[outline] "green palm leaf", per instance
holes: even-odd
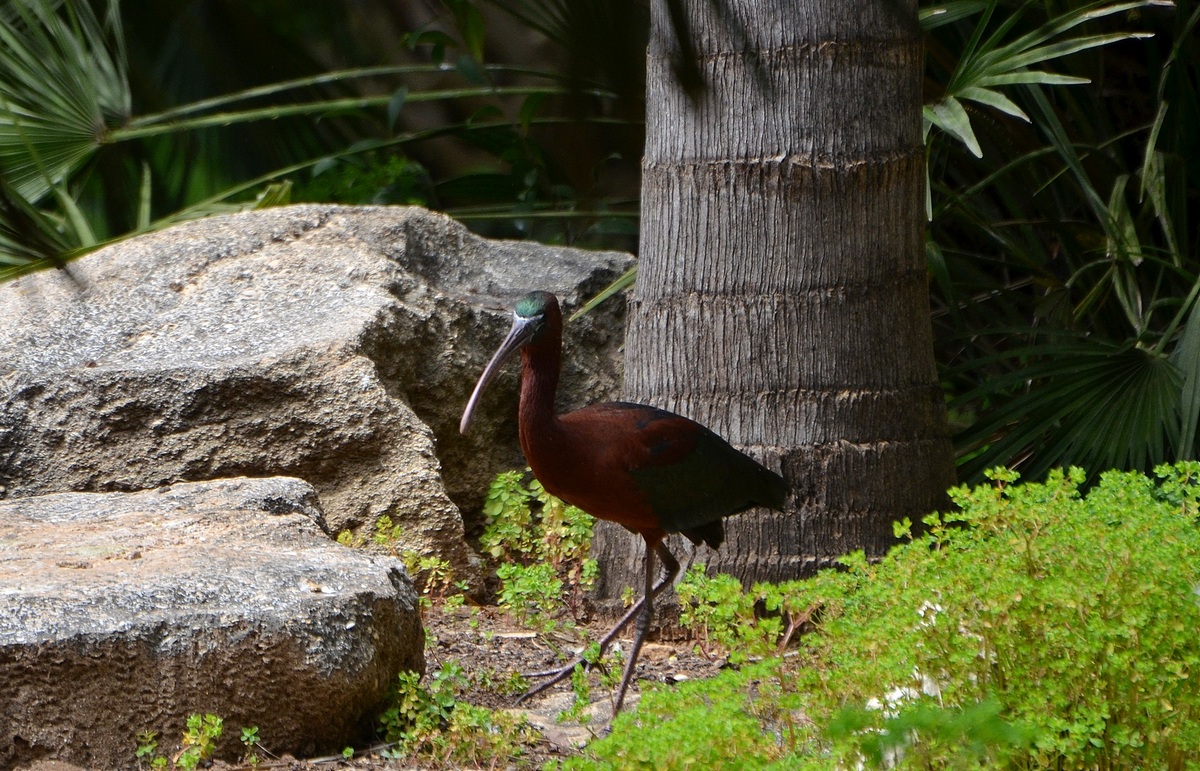
[[[982,357],[961,368],[980,376],[981,384],[952,401],[949,407],[960,410],[974,404],[985,405],[979,420],[954,438],[960,454],[966,458],[960,471],[971,479],[998,463],[1011,463],[1033,479],[1058,465],[1079,465],[1095,471],[1114,467],[1147,469],[1174,457],[1187,433],[1180,422],[1186,380],[1180,368],[1166,357],[1130,344],[1120,345],[1065,332],[1056,340]],[[997,365],[1011,367],[996,372]]]
[[[17,193],[0,173],[0,279],[16,276],[39,264],[54,264],[64,254],[75,246],[65,235],[60,223],[29,203],[25,198]]]
[[[86,3],[66,2],[59,14],[50,3],[16,0],[6,6],[8,13],[0,19],[0,163],[14,192],[31,201],[40,200],[75,169],[85,162],[105,140],[109,128],[125,122],[130,112],[130,95],[124,64],[119,17],[115,0],[110,3],[103,23],[92,14]]]
[[[999,1],[991,0],[982,8],[983,14],[964,50],[941,98],[924,110],[926,129],[935,125],[965,144],[977,158],[983,154],[961,100],[969,100],[991,107],[1028,122],[1029,118],[1012,100],[995,90],[994,86],[1021,84],[1066,85],[1087,83],[1087,79],[1028,68],[1077,53],[1131,38],[1146,37],[1149,33],[1125,32],[1079,36],[1062,39],[1062,35],[1087,22],[1144,6],[1170,4],[1160,0],[1140,0],[1116,4],[1092,3],[1057,17],[1008,43],[1002,42],[1015,26],[1020,16],[1020,11],[1007,15],[985,41],[984,35]],[[979,4],[950,4],[956,17],[960,19]],[[937,15],[923,17],[933,21]]]

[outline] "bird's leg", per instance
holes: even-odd
[[[590,666],[589,662],[581,656],[574,658],[566,667],[536,672],[526,673],[524,677],[535,678],[551,677],[556,678],[541,684],[537,688],[522,696],[519,701],[529,697],[560,681],[572,671],[579,664]],[[636,615],[640,612],[644,602],[644,598],[640,598],[598,642],[598,657],[602,657],[611,643]],[[665,586],[665,582],[661,582],[654,588],[660,592]]]
[[[656,594],[652,585],[654,572],[654,563],[653,554],[648,546],[646,556],[645,589],[644,602],[635,627],[635,635],[616,698],[613,714],[617,714],[621,710],[628,686],[634,674],[638,657],[653,617],[653,600]],[[662,561],[666,572],[663,582],[668,584],[678,573],[679,565],[664,543],[660,540],[654,547],[653,552],[657,553]]]
[[[653,547],[660,557],[667,572],[634,604],[598,642],[598,658],[603,656],[611,644],[619,634],[642,610],[648,600],[652,602],[664,589],[672,583],[679,570],[679,564],[661,541]],[[525,674],[530,678],[551,678],[529,690],[516,700],[518,705],[570,676],[577,666],[581,665],[590,669],[591,663],[580,655],[561,668]],[[647,549],[647,569],[648,575],[652,573],[652,556]]]
[[[645,596],[638,599],[615,624],[612,628],[601,637],[598,642],[598,654],[602,657],[611,643],[628,624],[641,610],[645,602]],[[528,673],[524,676],[534,678],[549,677],[561,674],[565,670],[557,668],[550,670]],[[664,589],[671,577],[665,577],[653,587],[652,595],[656,595]],[[578,657],[565,668],[567,675],[578,664],[589,664],[583,657]],[[559,680],[555,680],[541,686],[545,687]]]

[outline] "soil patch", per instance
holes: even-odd
[[[512,711],[525,717],[540,733],[536,743],[528,747],[516,765],[506,765],[502,761],[495,767],[538,768],[548,760],[576,755],[591,739],[607,734],[615,691],[604,684],[601,672],[589,673],[590,700],[581,720],[564,720],[562,715],[574,705],[575,695],[568,679],[517,707],[511,675],[557,668],[581,651],[586,641],[598,639],[611,625],[610,619],[595,619],[574,629],[563,629],[548,633],[533,632],[494,607],[446,609],[426,610],[424,622],[427,631],[426,666],[428,674],[437,671],[445,662],[457,662],[472,686],[460,700],[479,706]],[[645,683],[672,684],[714,676],[724,665],[724,659],[712,660],[695,652],[695,641],[683,639],[656,639],[653,635],[641,650],[636,677],[626,698],[626,710],[635,709]],[[274,759],[260,755],[259,769],[267,768],[312,771],[332,769],[395,769],[405,767],[378,755],[383,746],[364,751],[350,761],[340,758]],[[628,651],[631,641],[632,625],[616,644]],[[212,767],[218,771],[240,770],[243,766],[218,762]],[[268,749],[270,737],[263,737]]]

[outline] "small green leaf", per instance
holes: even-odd
[[[338,166],[341,161],[336,157],[324,157],[312,165],[311,176],[316,177],[329,171]]]
[[[286,205],[291,202],[292,180],[284,180],[284,181],[268,185],[258,194],[253,208],[257,210]]]
[[[1019,69],[1052,59],[1062,58],[1072,54],[1129,39],[1136,39],[1150,37],[1152,33],[1113,33],[1111,34],[1095,35],[1068,39],[1029,49],[1002,62],[1003,70],[997,70],[997,74],[1002,71]]]
[[[545,100],[546,93],[535,93],[530,95],[524,100],[520,109],[519,116],[520,125],[523,133],[527,133],[534,118],[540,110]]]
[[[407,86],[402,86],[394,92],[387,105],[387,124],[390,131],[394,131],[397,122],[408,94],[408,90]]]
[[[1038,71],[1021,70],[1012,72],[981,77],[977,82],[978,87],[986,87],[1001,85],[1035,84],[1042,85],[1069,85],[1086,84],[1091,82],[1089,78]]]
[[[1125,198],[1125,192],[1130,176],[1124,173],[1116,178],[1108,202],[1108,212],[1113,224],[1106,240],[1106,252],[1109,257],[1131,261],[1135,266],[1141,263],[1141,249],[1137,232],[1133,217]]]
[[[970,120],[961,103],[953,97],[949,97],[931,106],[926,106],[923,111],[925,119],[962,141],[977,158],[982,156],[982,151],[971,127]]]
[[[472,113],[467,120],[468,125],[473,124],[481,123],[489,120],[503,117],[503,113],[499,107],[493,104],[489,104],[479,108]]]
[[[484,60],[485,26],[482,14],[473,3],[461,3],[459,7],[459,14],[460,30],[463,36],[465,44],[471,55],[478,63]]]
[[[489,82],[485,71],[480,65],[478,60],[468,55],[464,54],[458,58],[455,64],[455,68],[459,73],[467,82],[480,86],[486,86]]]
[[[429,29],[413,33],[409,33],[403,36],[402,43],[411,49],[424,45],[433,46],[441,45],[442,46],[450,45],[454,43],[454,39],[444,32],[436,29]]]
[[[980,12],[988,5],[981,0],[959,0],[930,7],[920,8],[918,12],[920,24],[927,31],[959,20]]]
[[[637,274],[637,266],[635,265],[627,270],[624,274],[607,286],[600,292],[569,317],[568,321],[574,321],[592,310],[610,297],[633,285]]]
[[[1007,97],[998,91],[981,87],[973,86],[962,89],[960,97],[993,107],[1007,114],[1030,123],[1029,118],[1024,111]]]

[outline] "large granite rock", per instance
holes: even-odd
[[[515,439],[515,368],[491,389],[471,438],[458,437],[457,420],[471,387],[506,329],[509,302],[533,286],[555,292],[570,305],[598,290],[628,267],[630,256],[480,239],[446,217],[415,208],[297,206],[205,219],[111,246],[72,265],[78,283],[53,270],[0,285],[0,498],[64,491],[132,491],[180,481],[239,476],[296,475],[317,487],[332,530],[368,527],[385,514],[402,527],[402,547],[447,558],[462,579],[478,578],[459,509],[476,512],[487,481],[497,470],[522,463]],[[619,388],[623,306],[617,302],[569,327],[565,406],[615,395]]]
[[[273,751],[309,754],[356,743],[399,670],[423,670],[423,639],[414,591],[399,561],[344,547],[329,539],[313,488],[298,479],[270,478],[188,483],[130,494],[59,494],[0,501],[0,769],[46,757],[96,769],[133,767],[137,733],[158,730],[164,751],[178,742],[187,714],[212,712],[226,719],[226,750],[235,754],[240,726],[256,726]]]

